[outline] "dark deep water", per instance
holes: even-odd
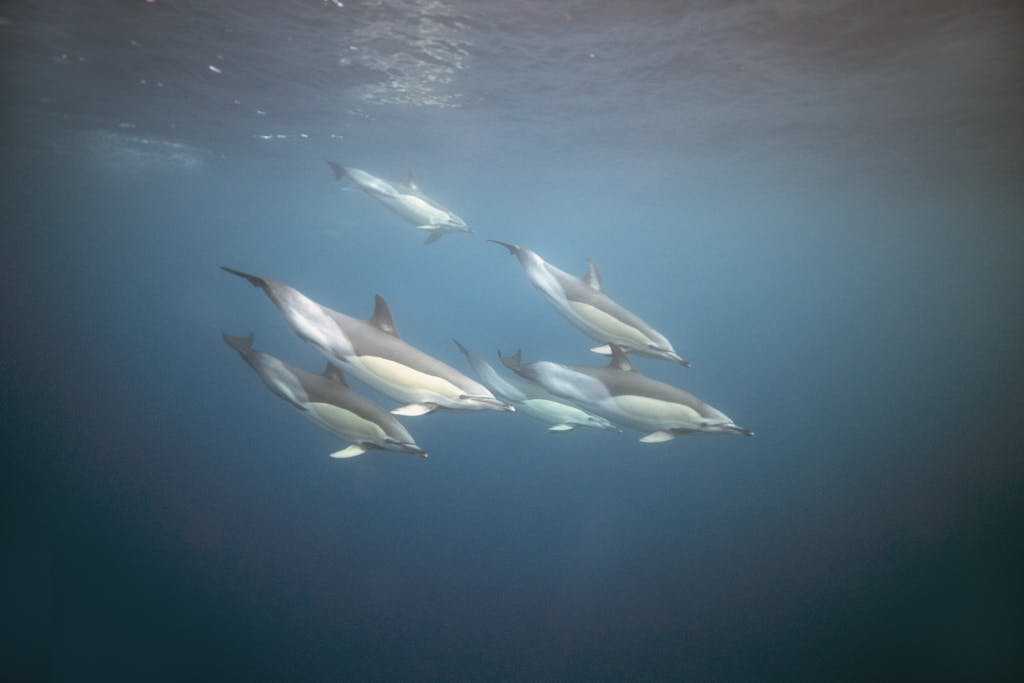
[[[514,680],[1013,680],[1024,670],[1024,465],[1021,454],[1024,218],[1024,11],[1014,2],[785,3],[441,2],[13,2],[0,5],[4,123],[2,172],[3,364],[3,678],[70,680]],[[326,457],[342,445],[270,394],[219,337],[255,331],[258,347],[311,370],[323,365],[258,291],[218,270],[221,264],[275,277],[350,315],[369,316],[376,291],[386,295],[405,339],[468,373],[452,336],[492,360],[496,348],[569,363],[599,363],[588,341],[543,301],[511,258],[484,238],[518,241],[574,274],[595,258],[609,293],[666,332],[695,367],[639,359],[639,370],[692,391],[759,433],[754,437],[690,437],[648,446],[637,432],[551,434],[523,415],[442,413],[402,420],[432,458],[373,452],[346,462]],[[367,197],[335,184],[324,160],[336,159],[394,179],[414,168],[422,185],[477,229],[424,248],[421,235]]]

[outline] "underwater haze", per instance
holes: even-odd
[[[663,680],[712,681],[1017,680],[1024,669],[1024,476],[1021,386],[1024,381],[1024,8],[1018,2],[933,0],[788,2],[280,0],[11,0],[0,5],[2,267],[3,637],[0,677],[15,680]],[[263,293],[219,269],[221,265],[277,279],[352,317],[369,318],[376,293],[386,298],[404,340],[470,375],[453,337],[497,367],[497,351],[581,366],[608,363],[532,286],[514,258],[488,238],[522,245],[579,277],[593,258],[608,294],[665,334],[693,367],[636,357],[637,371],[696,394],[757,435],[693,435],[647,445],[637,430],[554,433],[521,413],[444,411],[400,419],[430,459],[377,450],[345,461],[327,457],[346,445],[269,392],[220,335],[254,333],[257,348],[313,372],[325,359],[295,335]],[[335,181],[328,159],[397,181],[413,170],[422,188],[475,229],[424,246],[424,234],[350,183]],[[350,378],[351,387],[391,410],[399,404]]]

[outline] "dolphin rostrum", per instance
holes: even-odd
[[[388,450],[409,453],[426,458],[428,453],[418,446],[407,430],[390,414],[371,400],[349,389],[341,371],[329,361],[323,374],[315,374],[283,362],[275,357],[253,348],[253,334],[243,337],[224,334],[224,340],[232,348],[236,350],[272,392],[298,409],[309,419],[325,430],[352,443],[348,447],[331,454],[335,459],[353,457],[372,449]]]
[[[411,172],[404,183],[390,182],[359,169],[343,166],[332,161],[327,161],[338,181],[347,177],[359,188],[376,199],[420,230],[429,231],[425,244],[431,244],[445,234],[455,232],[472,232],[463,219],[423,194]]]
[[[639,440],[648,444],[670,440],[681,434],[698,433],[736,433],[753,436],[753,432],[737,425],[728,416],[687,392],[643,375],[633,370],[626,355],[619,347],[611,345],[612,361],[606,367],[569,366],[546,361],[521,364],[521,353],[501,357],[503,363],[517,374],[540,384],[549,391],[615,422],[648,433]]]
[[[575,326],[595,340],[605,345],[590,350],[603,355],[611,355],[610,344],[617,345],[625,351],[648,357],[673,360],[689,368],[690,362],[680,357],[667,338],[643,320],[614,301],[604,293],[600,272],[592,261],[588,261],[588,271],[582,279],[571,275],[544,261],[537,253],[517,245],[495,240],[487,240],[503,246],[519,260],[532,284]]]
[[[564,399],[554,395],[535,382],[515,376],[508,378],[502,376],[488,363],[467,349],[458,340],[452,340],[466,357],[481,382],[499,398],[515,405],[518,410],[551,425],[548,432],[564,432],[579,428],[584,428],[617,431],[616,427],[604,418],[588,412]]]
[[[243,278],[262,290],[281,311],[292,330],[302,339],[310,343],[329,359],[335,361],[358,378],[384,394],[406,405],[390,412],[398,415],[411,416],[422,415],[441,408],[457,410],[515,410],[512,406],[496,399],[488,389],[455,369],[405,342],[400,337],[388,306],[383,297],[377,295],[374,313],[369,320],[355,319],[316,303],[294,288],[277,281],[222,267],[225,271]]]

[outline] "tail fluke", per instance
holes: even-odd
[[[334,174],[336,181],[340,181],[345,177],[346,173],[346,168],[337,163],[332,161],[327,161],[328,164],[332,170]]]
[[[488,240],[488,241],[505,247],[511,255],[518,256],[519,254],[520,247],[517,245],[497,240]]]
[[[499,358],[504,365],[509,369],[515,372],[519,371],[521,367],[521,348],[513,356],[505,356],[501,354],[500,349],[498,353]]]
[[[222,335],[225,341],[229,346],[243,355],[252,349],[254,338],[254,334],[252,333],[243,337],[230,335],[222,331]]]
[[[263,278],[240,271],[227,267],[221,265],[221,269],[231,274],[238,276],[247,280],[254,286],[262,289],[266,289],[267,283]]]

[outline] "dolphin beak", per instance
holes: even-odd
[[[677,362],[687,368],[691,367],[691,362],[688,360],[683,358],[673,351],[667,351],[665,355],[668,358]]]
[[[722,425],[726,429],[749,437],[755,436],[755,432],[751,430],[744,428],[734,424]]]
[[[665,357],[678,363],[688,368],[691,367],[691,362],[688,360],[683,358],[674,352],[666,352]]]

